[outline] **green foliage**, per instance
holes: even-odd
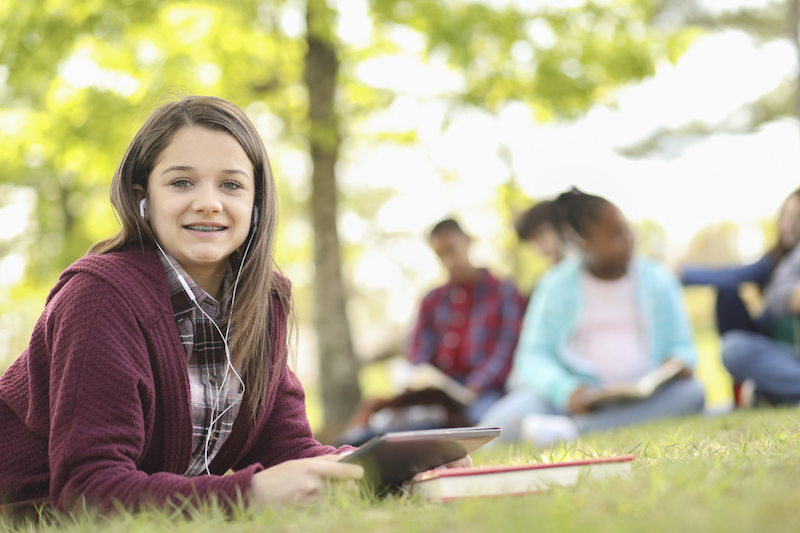
[[[674,0],[664,3],[666,9],[672,8],[681,22],[692,29],[675,34],[670,38],[672,42],[671,49],[679,55],[670,59],[674,63],[695,37],[703,32],[709,33],[736,30],[743,31],[759,43],[788,39],[797,52],[800,48],[796,31],[791,31],[792,25],[800,25],[800,8],[796,7],[796,0],[783,0],[767,2],[758,7],[742,7],[717,14],[711,14],[697,4],[697,0]],[[687,142],[681,143],[687,146],[693,141],[701,140],[717,133],[731,133],[738,134],[755,132],[766,123],[780,118],[789,117],[797,118],[800,111],[798,107],[798,78],[795,74],[795,79],[787,79],[767,93],[730,111],[729,117],[739,117],[731,121],[726,118],[716,123],[693,122],[674,127],[662,127],[647,138],[618,150],[623,155],[635,158],[657,155],[674,156],[669,147],[677,137]]]
[[[696,35],[693,28],[659,29],[652,25],[658,3],[647,0],[621,0],[600,3],[588,2],[580,8],[527,11],[510,4],[502,9],[492,9],[480,2],[453,2],[389,0],[374,0],[375,16],[384,26],[406,25],[416,30],[426,41],[426,50],[429,57],[444,57],[451,66],[465,77],[465,90],[453,97],[460,102],[494,111],[511,101],[524,101],[532,106],[539,120],[578,117],[596,103],[613,103],[613,88],[653,75],[657,64],[666,60],[674,62]]]
[[[631,224],[635,235],[637,252],[657,260],[663,260],[667,241],[667,237],[665,229],[658,223],[650,219],[646,219],[636,223]]]
[[[309,309],[307,287],[312,274],[306,204],[309,189],[306,152],[311,134],[333,139],[331,131],[310,131],[303,75],[307,43],[301,31],[287,30],[286,18],[302,19],[305,3],[276,0],[223,4],[214,1],[112,0],[67,1],[63,0],[4,1],[0,6],[0,163],[3,169],[0,182],[9,191],[34,190],[36,205],[23,237],[0,241],[0,256],[18,252],[28,262],[22,286],[32,289],[14,292],[14,298],[28,298],[24,307],[41,308],[43,288],[52,286],[58,273],[93,243],[116,232],[118,227],[107,201],[107,186],[125,147],[145,116],[165,97],[175,93],[216,94],[238,103],[256,122],[272,154],[306,161],[284,172],[281,157],[272,157],[281,197],[278,262],[298,274],[296,287],[303,314]],[[346,149],[358,142],[404,144],[419,142],[414,130],[361,134],[358,126],[373,113],[389,106],[396,95],[392,89],[371,86],[358,78],[359,64],[405,51],[392,32],[399,28],[418,34],[425,43],[421,58],[444,62],[465,81],[462,88],[449,96],[453,112],[466,105],[496,111],[512,100],[530,104],[540,120],[577,117],[595,103],[612,103],[614,87],[652,75],[658,62],[675,59],[693,38],[692,29],[665,30],[652,26],[657,1],[631,0],[589,3],[584,7],[533,12],[514,7],[493,8],[483,2],[415,0],[374,0],[368,4],[374,31],[365,43],[343,44],[337,35],[337,12],[332,2],[310,0],[321,16],[310,34],[333,43],[341,66],[336,102]],[[342,201],[367,221],[390,193],[343,190]],[[347,243],[347,259],[357,262],[361,243]],[[500,239],[511,246],[510,233]]]

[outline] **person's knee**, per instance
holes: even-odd
[[[482,426],[501,427],[503,428],[502,438],[505,439],[509,437],[509,433],[513,433],[520,417],[512,396],[509,395],[496,402],[485,411],[479,419],[478,425]]]
[[[485,392],[466,408],[465,414],[468,422],[472,425],[478,424],[489,410],[503,397],[501,391],[491,390]]]
[[[697,380],[693,378],[687,380],[686,388],[684,395],[688,412],[698,412],[702,411],[705,405],[705,399],[706,395],[704,386]]]
[[[722,351],[721,356],[723,364],[728,371],[736,377],[752,358],[755,351],[751,339],[751,333],[736,331],[732,331],[725,334],[722,339]]]
[[[663,406],[665,410],[663,414],[676,415],[680,415],[700,412],[703,410],[705,402],[705,390],[702,384],[694,378],[684,378],[676,381],[670,384],[664,392],[660,400],[664,402]]]
[[[519,427],[524,416],[532,412],[543,412],[542,403],[534,393],[524,388],[518,388],[501,398],[490,407],[480,419],[479,426],[502,427],[501,440],[514,441],[518,439]]]

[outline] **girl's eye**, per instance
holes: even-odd
[[[191,183],[188,179],[184,178],[179,178],[174,180],[169,184],[177,188],[182,189],[188,188],[191,184]]]
[[[222,187],[229,190],[237,190],[242,188],[242,187],[238,182],[234,181],[227,181],[223,182]]]

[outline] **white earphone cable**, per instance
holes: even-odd
[[[223,341],[227,362],[224,376],[218,386],[212,413],[216,413],[219,408],[220,397],[229,375],[229,369],[234,374],[241,385],[243,398],[245,390],[245,383],[233,365],[227,340],[230,330],[230,324],[232,320],[232,311],[238,285],[244,263],[255,233],[252,231],[240,263],[239,270],[234,284],[229,311],[231,315],[224,334],[217,324],[197,302],[196,298],[185,279],[177,269],[159,243],[155,241],[156,245],[172,268],[188,296],[197,308],[215,327]],[[204,456],[206,473],[210,475],[208,455],[208,450],[214,426],[228,411],[242,400],[239,398],[211,420],[206,436],[204,448]]]

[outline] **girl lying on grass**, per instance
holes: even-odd
[[[571,440],[586,432],[622,426],[662,417],[700,411],[704,403],[704,388],[690,376],[696,357],[678,281],[661,265],[633,255],[634,244],[633,235],[623,215],[615,205],[603,198],[586,194],[574,188],[556,199],[556,228],[581,251],[578,257],[569,258],[547,272],[535,291],[525,316],[515,356],[513,372],[521,385],[495,404],[482,419],[481,425],[502,425],[505,440],[527,440],[543,446],[559,440]],[[684,365],[681,378],[669,382],[648,398],[625,403],[615,402],[592,408],[587,393],[592,387],[633,382],[671,359],[676,359]]]
[[[255,506],[314,498],[329,479],[359,479],[361,467],[338,462],[337,450],[315,442],[306,419],[302,386],[287,365],[287,333],[292,316],[290,283],[278,274],[272,256],[276,222],[276,190],[265,148],[253,125],[239,108],[218,98],[190,97],[158,107],[141,128],[126,151],[111,183],[111,201],[122,225],[118,234],[93,246],[88,254],[64,271],[50,295],[27,348],[0,379],[0,494],[8,501],[49,498],[55,508],[65,510],[82,501],[108,509],[115,500],[132,509],[144,503],[162,504],[176,496],[188,500],[234,502],[241,497]]]
[[[160,106],[147,120],[129,146],[111,182],[111,201],[122,225],[118,234],[93,246],[89,253],[63,272],[35,328],[29,346],[0,379],[0,503],[49,500],[56,509],[67,511],[83,503],[106,510],[118,503],[133,510],[147,504],[219,502],[226,506],[240,500],[255,507],[316,499],[330,480],[357,480],[364,474],[360,466],[338,462],[340,451],[315,441],[306,418],[303,387],[287,365],[287,334],[293,314],[289,281],[277,273],[273,253],[277,210],[275,185],[264,145],[251,122],[237,106],[215,97],[189,97]],[[452,466],[468,466],[468,456]]]

